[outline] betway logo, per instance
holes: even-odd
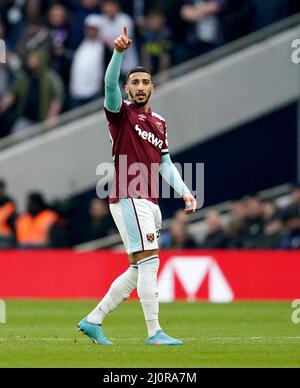
[[[163,141],[156,137],[155,136],[154,134],[150,132],[144,131],[137,125],[136,124],[135,129],[136,131],[141,138],[148,141],[155,146],[156,146],[161,149],[162,149],[163,143]]]
[[[208,279],[208,297],[209,301],[217,303],[227,303],[234,300],[234,295],[232,290],[222,271],[213,257],[203,257],[174,257],[170,260],[167,263],[160,274],[158,282],[160,301],[165,302],[170,302],[175,300],[175,274],[186,293],[187,299],[191,301],[196,300],[196,296],[207,277]]]

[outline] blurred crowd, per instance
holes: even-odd
[[[6,43],[6,64],[0,64],[0,137],[23,130],[36,123],[43,121],[55,122],[56,117],[61,113],[98,99],[103,95],[103,80],[104,72],[112,53],[114,40],[126,24],[135,44],[133,48],[127,52],[123,63],[122,74],[123,80],[127,71],[138,63],[147,67],[155,74],[275,22],[292,14],[300,11],[299,1],[292,0],[100,0],[0,0],[0,38]]]
[[[288,197],[284,205],[278,206],[278,202],[262,201],[257,195],[233,202],[229,210],[221,214],[216,210],[210,210],[206,212],[203,222],[190,224],[190,218],[181,210],[176,211],[168,229],[162,231],[160,242],[160,248],[166,249],[300,249],[300,186],[295,186]],[[18,249],[68,248],[78,244],[96,240],[117,233],[115,226],[106,201],[96,198],[91,198],[86,208],[82,205],[82,201],[72,200],[47,204],[42,194],[34,191],[27,196],[25,213],[19,212],[15,202],[7,193],[6,183],[2,180],[0,184],[0,249],[20,248]]]
[[[220,214],[217,210],[208,211],[205,215],[203,230],[189,233],[189,220],[183,211],[177,211],[171,222],[170,228],[162,234],[161,243],[161,248],[170,248],[185,249],[189,248],[210,249],[300,249],[300,186],[295,186],[292,191],[287,201],[287,205],[279,207],[276,202],[262,201],[258,196],[254,196],[233,202],[229,211],[224,214]]]
[[[5,181],[1,180],[0,183],[0,249],[9,249],[13,248],[26,249],[61,248],[69,248],[77,244],[95,240],[117,232],[112,219],[106,202],[97,198],[92,198],[86,207],[79,201],[72,199],[65,201],[55,201],[49,205],[41,192],[33,192],[29,193],[26,199],[25,209],[24,213],[20,212],[15,201],[8,195]]]

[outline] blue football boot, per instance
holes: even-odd
[[[147,345],[167,345],[171,346],[178,345],[182,345],[183,343],[183,341],[176,339],[173,338],[164,333],[162,330],[158,330],[154,336],[147,339],[146,342]]]
[[[95,344],[100,345],[112,345],[113,343],[107,340],[105,336],[101,325],[94,324],[90,323],[85,318],[79,322],[78,326],[78,330],[92,340]]]

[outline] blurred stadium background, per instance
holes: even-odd
[[[112,51],[113,39],[126,23],[136,44],[124,64],[123,73],[138,62],[152,69],[157,88],[152,106],[168,120],[168,133],[172,159],[179,163],[205,163],[205,203],[203,208],[190,218],[185,217],[180,199],[162,199],[160,204],[164,220],[161,238],[162,262],[159,281],[162,301],[207,299],[214,302],[226,302],[245,299],[292,300],[300,296],[300,136],[300,66],[292,62],[292,43],[300,37],[300,3],[295,0],[168,0],[164,1],[146,0],[117,1],[76,0],[1,0],[0,5],[0,38],[6,42],[6,64],[0,64],[0,270],[0,298],[100,298],[109,284],[127,264],[121,241],[109,213],[107,203],[96,197],[97,165],[111,161],[111,149],[103,108],[103,75]]]

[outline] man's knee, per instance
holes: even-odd
[[[129,256],[129,260],[131,264],[137,264],[137,262],[146,258],[154,255],[158,255],[159,251],[158,249],[153,249],[155,250],[147,250],[134,253],[130,255]]]

